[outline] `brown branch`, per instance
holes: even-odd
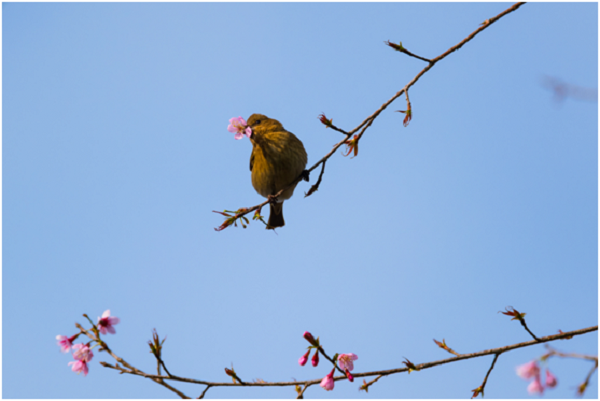
[[[582,397],[588,385],[592,375],[593,375],[598,368],[598,362],[597,360],[594,366],[590,371],[587,376],[584,382],[580,385],[578,387],[577,394]]]
[[[348,133],[350,134],[354,133],[370,120],[375,118],[397,98],[403,94],[405,90],[407,90],[416,83],[421,76],[432,68],[435,64],[463,46],[475,37],[476,35],[507,14],[516,10],[525,3],[521,2],[515,4],[506,10],[494,17],[489,19],[483,25],[468,36],[463,41],[447,50],[446,52],[431,60],[429,65],[428,65],[420,72],[409,83],[386,102],[376,111],[372,115],[368,117],[357,127]]]
[[[496,16],[487,20],[477,29],[468,36],[462,41],[449,49],[444,53],[430,60],[424,59],[430,63],[415,76],[412,80],[355,128],[351,131],[347,132],[332,125],[329,119],[327,123],[323,122],[324,115],[322,121],[325,125],[345,134],[346,138],[334,145],[333,149],[306,171],[310,172],[317,168],[320,164],[324,163],[356,132],[362,128],[362,130],[358,136],[359,140],[367,128],[371,125],[375,118],[394,101],[418,81],[420,77],[428,71],[437,63],[460,48],[471,40],[479,33],[504,16],[516,10],[525,3],[521,2],[515,4]],[[237,210],[235,215],[227,219],[219,228],[214,230],[220,231],[233,224],[239,219],[251,212],[257,210],[268,203],[273,202],[273,200],[268,200],[258,205],[248,208],[242,208]],[[297,184],[303,177],[304,173],[272,197],[275,198],[292,186]]]
[[[78,323],[75,323],[76,327],[80,329],[80,331],[94,341],[98,342],[101,351],[105,351],[118,362],[115,366],[113,366],[105,362],[100,362],[101,366],[112,368],[118,370],[122,373],[141,375],[145,375],[145,373],[132,366],[123,359],[112,352],[108,345],[99,338],[85,329]],[[154,382],[159,384],[178,394],[183,399],[190,398],[178,390],[163,381],[163,377],[159,373],[158,377],[152,378]],[[120,363],[129,369],[129,371],[119,366],[118,363]],[[163,365],[163,366],[168,374],[167,368]]]
[[[316,184],[312,185],[308,192],[306,194],[305,192],[305,197],[307,197],[309,196],[313,193],[317,191],[319,186],[321,182],[325,167],[325,160],[322,165],[322,169],[317,181]]]
[[[369,385],[370,386],[378,381],[384,375],[380,375],[376,377],[376,378],[369,382],[365,382],[367,381],[363,379],[363,384],[359,389],[359,390],[363,390],[367,392],[368,392]]]
[[[161,385],[174,392],[182,399],[191,399],[179,390],[164,382],[163,378],[157,377],[159,378],[149,378],[154,382]],[[129,370],[125,369],[117,364],[113,365],[104,361],[100,361],[100,365],[106,368],[117,370],[122,374],[124,373],[133,374],[139,374]]]
[[[584,359],[593,361],[597,362],[598,361],[598,357],[596,356],[579,354],[575,353],[564,353],[557,350],[546,344],[545,346],[550,352],[543,357],[547,358],[551,356],[557,356],[565,358],[571,358]]]
[[[409,51],[403,46],[401,42],[399,43],[401,44],[395,44],[391,42],[389,40],[385,42],[384,43],[391,47],[395,50],[406,54],[410,56],[430,63],[432,61],[430,60],[425,58],[414,54]]]
[[[531,336],[537,341],[539,341],[539,340],[528,327],[525,320],[524,315],[525,317],[526,313],[521,313],[511,306],[504,308],[507,310],[504,312],[500,311],[498,312],[508,316],[510,316],[513,318],[510,320],[518,320],[520,323]]]
[[[153,380],[157,383],[176,393],[180,398],[185,399],[189,399],[191,398],[187,396],[183,393],[182,392],[166,383],[162,380]]]
[[[540,341],[533,333],[528,327],[524,319],[520,320],[521,325],[525,328],[525,329],[536,341]]]
[[[206,387],[198,398],[199,399],[203,399],[206,394],[206,393],[210,387],[212,387],[211,385],[207,385],[207,387]]]
[[[410,56],[421,60],[424,61],[431,63],[432,62],[431,60],[414,54],[409,51],[405,48],[404,47],[401,51],[401,52],[406,54]]]
[[[444,364],[495,354],[499,354],[516,349],[535,345],[541,343],[565,339],[577,335],[581,335],[598,330],[598,326],[595,326],[586,328],[544,337],[540,338],[539,342],[534,340],[468,354],[464,354],[451,358],[430,362],[420,364],[415,367],[419,370],[430,368]],[[131,367],[129,370],[113,366],[105,362],[101,362],[102,366],[118,370],[122,373],[130,374],[151,379],[155,379],[170,380],[197,384],[201,384],[213,387],[230,386],[243,386],[239,383],[223,382],[212,382],[181,377],[173,375],[169,376],[154,375],[148,374]],[[280,387],[302,385],[308,386],[319,384],[322,379],[315,380],[284,382],[247,382],[243,385],[247,387]],[[410,369],[406,367],[402,368],[392,369],[387,370],[366,372],[353,374],[354,377],[385,376],[398,373],[406,372]],[[345,374],[333,378],[333,381],[346,380]],[[122,359],[111,353],[112,356],[119,361],[123,361]],[[334,361],[325,354],[324,354],[328,360]]]
[[[495,354],[495,355],[491,365],[485,377],[481,386],[474,390],[472,391],[474,392],[472,397],[470,398],[474,398],[477,397],[480,392],[483,398],[484,394],[484,390],[489,376],[494,367],[497,360],[501,353],[500,353]]]
[[[299,392],[297,397],[295,398],[298,399],[302,399],[304,398],[303,395],[306,390],[310,385],[310,384],[306,383],[308,384],[305,384],[304,388]]]
[[[324,349],[320,346],[319,345],[318,350],[322,355],[332,363],[337,370],[343,374],[344,374],[344,377],[346,377],[344,371],[340,369],[335,361],[325,353]]]
[[[168,376],[172,376],[165,366],[164,362],[159,356],[155,355],[156,358],[158,363],[160,363],[164,369]]]

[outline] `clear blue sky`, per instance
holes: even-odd
[[[247,139],[235,141],[227,129],[229,118],[261,113],[278,119],[304,142],[311,166],[342,138],[339,133],[324,128],[317,118],[322,111],[340,127],[351,130],[415,76],[426,64],[385,47],[384,40],[401,41],[407,49],[425,57],[437,56],[466,37],[484,21],[506,9],[510,3],[350,3],[238,4],[3,3],[3,398],[173,398],[173,393],[147,380],[102,368],[97,361],[111,359],[97,352],[86,378],[72,373],[54,341],[57,334],[71,335],[84,312],[95,318],[108,308],[122,321],[106,339],[115,352],[140,369],[155,372],[155,361],[146,346],[153,328],[167,337],[163,356],[172,374],[214,381],[228,381],[223,369],[232,363],[242,379],[274,381],[317,379],[329,372],[329,365],[299,367],[297,361],[306,349],[305,329],[320,337],[327,353],[357,353],[356,372],[402,367],[403,356],[417,363],[449,357],[431,339],[443,340],[462,354],[529,340],[521,326],[497,312],[510,305],[526,313],[530,328],[541,336],[598,324],[598,103],[567,99],[559,104],[542,84],[543,76],[553,76],[577,86],[598,88],[598,6],[594,3],[532,3],[507,16],[429,71],[409,92],[415,116],[407,129],[402,126],[404,98],[397,100],[367,131],[353,160],[337,153],[329,162],[319,191],[305,200],[302,195],[311,186],[303,182],[285,205],[286,226],[275,233],[254,222],[248,227],[215,232],[223,218],[211,211],[252,206],[264,200],[252,189],[248,164],[252,144]],[[338,382],[332,393],[315,386],[306,391],[306,398],[468,398],[481,383],[493,358],[487,357],[382,379],[366,393],[357,391],[359,383]],[[487,398],[527,398],[526,382],[515,375],[514,367],[544,353],[542,345],[501,355],[487,383]],[[570,399],[591,366],[583,360],[550,360],[560,385],[547,396]],[[294,388],[214,388],[208,398],[292,398]],[[597,354],[598,336],[594,333],[554,344],[563,351]],[[189,396],[198,397],[203,386],[178,385]],[[586,397],[598,397],[596,374]]]

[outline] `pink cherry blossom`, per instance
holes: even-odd
[[[73,344],[72,344],[75,339],[78,335],[73,335],[72,337],[68,337],[63,335],[57,335],[56,338],[58,340],[57,343],[61,348],[61,352],[65,352],[64,353],[68,352],[71,348]]]
[[[538,394],[542,395],[544,390],[544,388],[540,380],[540,376],[541,375],[537,374],[535,380],[528,385],[527,389],[530,394]]]
[[[86,362],[90,362],[94,356],[92,351],[87,344],[76,344],[72,346],[73,351],[74,349],[73,355],[74,359]]]
[[[517,375],[525,379],[529,379],[537,375],[539,375],[540,370],[535,360],[534,360],[522,365],[521,365],[516,368]]]
[[[102,318],[98,317],[98,327],[99,331],[103,334],[112,333],[110,334],[115,334],[116,332],[113,326],[119,323],[120,319],[116,317],[110,317],[110,310],[106,310],[102,315]]]
[[[340,369],[344,370],[347,369],[351,372],[354,368],[353,361],[359,359],[357,358],[359,357],[352,353],[348,353],[350,354],[342,354],[338,356],[338,360]]]
[[[230,123],[227,129],[230,132],[237,134],[233,137],[237,140],[242,139],[245,134],[250,139],[252,132],[252,128],[248,127],[245,118],[244,120],[241,116],[236,118],[235,117],[230,119]]]
[[[298,364],[299,362],[300,366],[304,366],[307,363],[309,354],[310,354],[310,350],[309,350],[299,359]]]
[[[311,359],[311,363],[313,367],[317,367],[319,362],[319,352],[318,349]]]
[[[82,360],[78,360],[76,361],[72,361],[68,363],[69,366],[72,365],[72,371],[76,372],[78,374],[82,372],[83,372],[84,376],[88,375],[89,370],[87,364],[87,362]]]
[[[88,368],[87,363],[91,361],[93,357],[93,353],[87,344],[76,344],[72,346],[73,351],[73,356],[76,360],[68,363],[69,367],[72,365],[72,371],[79,373],[83,372],[85,377],[88,373],[89,369]]]
[[[332,371],[323,378],[320,384],[321,387],[328,391],[333,390],[334,386],[333,373],[334,375],[335,368],[333,368]]]
[[[546,379],[545,381],[546,387],[551,388],[555,387],[557,384],[557,380],[555,376],[547,369],[546,372]]]

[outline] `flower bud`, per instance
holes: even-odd
[[[555,376],[547,369],[546,372],[546,378],[545,383],[547,387],[552,388],[556,386],[557,384],[557,380]]]
[[[316,341],[310,332],[306,331],[303,336],[311,345],[316,346],[318,345]]]
[[[333,374],[335,370],[333,367],[332,371],[323,378],[320,384],[321,387],[328,391],[333,390],[334,386]]]
[[[313,367],[317,367],[319,362],[319,353],[318,348],[316,352],[311,359],[311,362]]]
[[[300,366],[304,366],[307,362],[309,354],[310,354],[310,350],[309,350],[299,359],[298,364],[299,362]]]

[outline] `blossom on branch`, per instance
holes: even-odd
[[[536,359],[525,364],[521,365],[516,368],[517,375],[522,378],[525,379],[529,379],[537,375],[539,375],[540,371]]]
[[[318,338],[316,341],[313,336],[310,332],[306,331],[305,332],[303,335],[304,338],[312,345],[318,347],[319,345]]]
[[[321,387],[328,391],[333,390],[334,386],[333,373],[334,375],[335,368],[335,366],[330,373],[325,376],[322,380],[320,384]]]
[[[338,360],[340,369],[345,370],[352,371],[354,368],[353,361],[357,360],[358,358],[359,357],[352,353],[348,353],[350,354],[342,354],[338,356]]]
[[[88,362],[93,358],[93,353],[87,344],[76,344],[71,348],[76,351],[73,352],[73,357],[77,360],[82,360]]]
[[[76,360],[68,363],[68,367],[72,365],[72,370],[78,374],[82,372],[86,376],[89,371],[87,363],[91,361],[94,355],[88,345],[84,344],[76,344],[72,346],[73,351],[73,356]]]
[[[309,354],[310,354],[310,349],[299,359],[298,364],[299,362],[300,366],[304,366],[307,363]]]
[[[72,371],[77,373],[78,374],[82,372],[83,372],[84,376],[87,376],[89,369],[86,361],[78,360],[76,361],[72,361],[68,363],[69,366],[72,365]]]
[[[555,376],[547,369],[546,370],[546,378],[545,383],[546,387],[551,388],[555,387],[557,384],[557,380]]]
[[[61,348],[61,352],[65,353],[69,351],[73,345],[73,341],[77,338],[78,334],[77,334],[70,337],[69,337],[62,335],[57,335],[56,338],[58,340],[57,343]]]
[[[527,391],[531,394],[543,394],[544,388],[540,380],[540,375],[538,374],[533,382],[531,382],[527,388]]]
[[[318,348],[316,352],[311,359],[311,363],[313,367],[317,367],[319,362],[319,353]]]
[[[116,332],[113,326],[119,323],[120,321],[119,317],[110,316],[110,310],[106,310],[102,315],[102,317],[98,317],[98,328],[101,334],[105,334],[110,333],[115,335]]]

